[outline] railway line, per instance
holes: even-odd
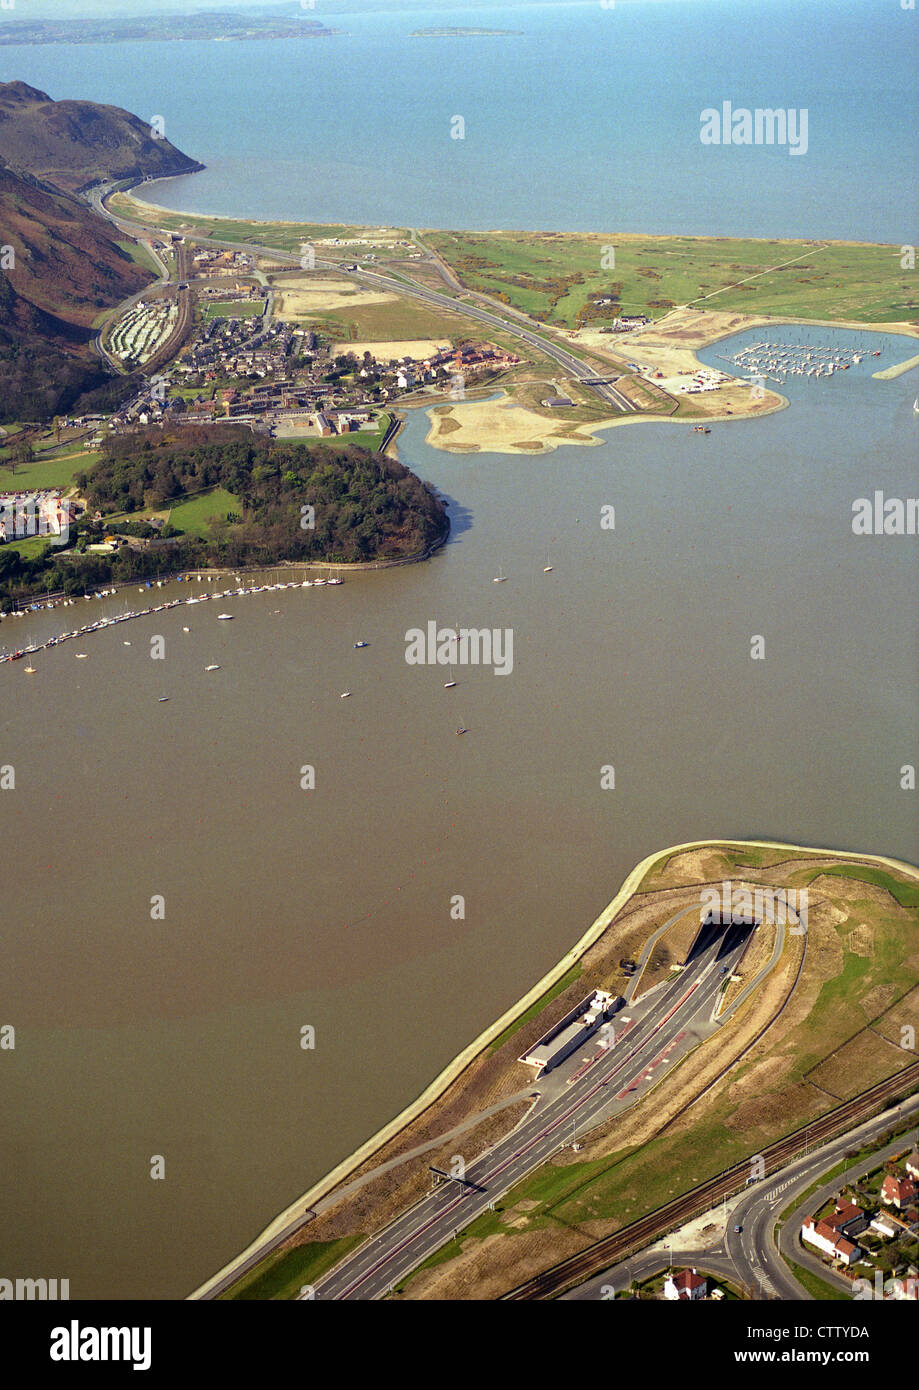
[[[512,309],[499,313],[499,306],[481,295],[456,297],[362,267],[352,269],[337,262],[316,259],[317,270],[331,270],[372,288],[408,297],[438,309],[461,314],[514,337],[551,359],[569,375],[618,412],[626,414],[634,412],[639,408],[615,386],[616,376],[597,376],[597,367],[570,352],[561,344],[546,336],[548,330],[534,331],[527,317]],[[98,215],[135,237],[150,237],[155,228],[114,213],[107,208],[106,199],[112,191],[111,185],[97,185],[86,193],[86,199]],[[292,253],[252,243],[225,242],[204,236],[195,236],[195,244],[265,256],[270,254],[276,261],[299,265],[299,258]]]
[[[594,1275],[713,1206],[724,1197],[732,1195],[744,1187],[749,1173],[749,1161],[745,1160],[718,1174],[618,1231],[533,1277],[502,1296],[502,1301],[546,1300],[553,1298]],[[915,1062],[817,1119],[768,1146],[762,1153],[767,1175],[785,1165],[802,1147],[834,1137],[849,1128],[870,1110],[919,1085],[919,1062]]]

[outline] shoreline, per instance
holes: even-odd
[[[754,313],[746,316],[750,321],[742,328],[725,328],[722,332],[708,330],[703,341],[685,347],[700,368],[704,365],[697,357],[698,350],[716,345],[753,327],[786,324],[842,329],[859,332],[876,332],[911,338],[919,343],[919,328],[905,320],[896,320],[886,324],[874,324],[852,319],[816,319],[799,316],[779,315],[775,316]],[[338,227],[337,223],[302,223],[295,221],[234,217],[219,213],[189,212],[169,208],[136,196],[135,189],[145,185],[132,183],[120,191],[151,212],[191,219],[198,218],[231,222],[246,221],[254,227],[295,228],[299,226],[315,228]],[[543,440],[540,449],[511,448],[510,452],[523,455],[538,455],[552,452],[562,444],[587,445],[604,443],[593,431],[641,419],[672,419],[637,412],[623,419],[615,419],[589,426],[587,432],[591,437],[584,439],[563,439],[556,443]],[[894,379],[919,366],[919,354],[872,374],[872,379],[887,380]],[[715,420],[759,418],[786,407],[790,402],[778,391],[770,391],[780,403],[764,411],[735,413],[709,417]],[[435,441],[433,437],[434,426],[433,422],[424,442],[444,452],[461,453],[502,452],[493,448],[455,448]],[[703,314],[710,312],[691,303],[676,306],[649,326],[651,332],[666,332],[665,323],[670,314],[686,309]],[[887,243],[836,241],[827,241],[826,245],[883,246]],[[809,244],[809,239],[778,239],[780,243],[793,246]],[[650,233],[615,233],[622,239],[644,239]],[[357,231],[382,230],[363,223],[347,224]],[[603,233],[562,233],[554,233],[560,236],[607,235]],[[712,234],[690,238],[678,238],[703,241],[709,240]],[[776,239],[750,237],[743,240],[756,241],[772,241]],[[186,173],[162,178],[189,177]],[[405,230],[388,226],[387,231]],[[546,325],[560,331],[559,325]],[[130,221],[129,215],[123,214],[123,220]],[[676,239],[679,234],[670,234],[670,239]],[[163,181],[159,178],[147,182]]]
[[[532,449],[502,442],[495,445],[461,442],[451,446],[447,441],[451,436],[436,437],[437,422],[441,417],[433,415],[436,408],[450,402],[440,401],[403,408],[424,410],[428,414],[429,426],[424,442],[429,447],[457,455],[479,455],[493,453],[537,457],[551,453],[564,446],[593,447],[609,443],[599,432],[636,423],[667,424],[690,429],[700,424],[718,424],[757,421],[790,407],[790,400],[779,392],[770,389],[768,394],[775,397],[775,403],[755,412],[735,410],[728,414],[705,416],[673,416],[636,412],[598,421],[577,422],[577,429],[585,431],[582,437],[570,435],[549,435],[542,441],[542,448]],[[481,401],[464,401],[462,406],[495,405],[513,407],[518,404],[503,386],[500,398],[491,397]],[[540,420],[552,423],[551,417],[538,416]]]
[[[691,234],[677,232],[586,230],[582,229],[484,228],[429,227],[416,227],[422,235],[432,232],[465,232],[478,235],[541,235],[591,237],[615,236],[623,240],[644,240],[650,237],[662,242],[677,240],[686,241],[734,240],[809,248],[820,245],[898,250],[900,243],[844,238],[832,238],[756,236],[741,236],[715,231]],[[349,223],[342,219],[310,222],[303,219],[265,219],[242,214],[230,214],[171,208],[149,202],[145,199],[135,197],[135,201],[155,210],[182,217],[203,217],[230,222],[244,222],[268,226],[304,226],[327,227],[348,226],[382,228],[380,223]],[[201,169],[182,174],[164,175],[147,180],[148,184],[176,178],[190,177],[192,173],[206,170],[208,166],[202,165]],[[133,195],[133,188],[144,186],[144,180],[139,180],[120,191]],[[400,230],[395,224],[385,230]],[[815,323],[828,323],[833,321],[810,320]]]
[[[178,571],[168,576],[150,580],[150,591],[180,581],[191,582],[193,575],[199,583],[203,577],[220,579],[231,576],[237,579],[247,576],[270,575],[278,571],[323,570],[348,573],[372,571],[425,562],[445,546],[449,540],[452,529],[448,515],[445,533],[423,551],[405,557],[361,562],[309,561],[280,560],[272,564],[253,567],[219,568],[204,567]],[[24,607],[11,608],[8,612],[0,612],[0,620],[22,617],[35,610],[48,611],[62,605],[65,599],[72,599],[74,604],[98,598],[113,597],[131,588],[146,589],[147,580],[138,577],[90,594],[78,595],[66,595],[62,592],[36,595],[34,601],[27,601]]]
[[[429,1084],[417,1098],[280,1213],[242,1251],[185,1297],[193,1301],[205,1299],[216,1286],[242,1273],[245,1267],[270,1254],[273,1245],[290,1236],[310,1219],[312,1205],[332,1192],[356,1169],[431,1107],[478,1055],[556,984],[605,932],[654,867],[675,854],[711,847],[734,849],[773,849],[855,863],[883,866],[919,880],[919,866],[885,856],[799,845],[767,840],[703,839],[677,844],[652,852],[631,869],[613,898],[573,946],[523,996],[461,1051]]]

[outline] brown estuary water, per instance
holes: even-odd
[[[544,456],[450,455],[425,446],[426,417],[416,412],[399,442],[402,460],[451,498],[452,540],[427,564],[350,576],[342,587],[270,593],[174,609],[36,655],[32,677],[21,662],[0,666],[0,764],[15,767],[15,789],[0,792],[4,853],[0,1023],[16,1026],[16,1050],[0,1052],[0,1275],[71,1279],[71,1297],[181,1297],[216,1270],[301,1192],[408,1103],[463,1046],[532,984],[583,933],[636,861],[659,847],[700,837],[759,837],[917,858],[917,794],[901,790],[899,769],[917,755],[917,537],[852,535],[854,499],[917,496],[915,372],[881,383],[869,374],[910,354],[908,340],[875,337],[884,354],[829,380],[789,383],[790,408],[756,422],[726,421],[705,437],[673,423],[615,427],[597,448],[565,447]],[[513,631],[513,671],[458,665],[452,690],[443,667],[407,664],[405,632],[430,622]],[[0,645],[22,645],[142,601],[134,588],[123,595],[2,623]],[[165,660],[150,659],[150,638],[165,637]],[[315,790],[300,789],[302,766],[315,767]],[[615,789],[601,788],[602,766],[615,766]],[[300,1048],[303,1026],[315,1027],[315,1049]],[[764,637],[765,659],[750,659],[755,635]],[[465,919],[450,916],[455,894],[465,898]],[[149,1177],[154,1155],[164,1158],[164,1179]],[[615,529],[599,524],[606,505],[615,506]]]

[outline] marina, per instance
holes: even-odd
[[[128,609],[116,615],[103,617],[95,622],[51,637],[40,643],[31,643],[20,648],[3,648],[0,652],[0,663],[15,661],[39,651],[54,648],[70,640],[102,631],[122,623],[183,606],[199,604],[214,599],[240,598],[261,593],[309,588],[318,585],[340,585],[344,582],[340,577],[321,581],[292,581],[232,588],[215,593],[204,593],[194,598],[176,598],[160,604],[137,609]],[[55,604],[35,605],[36,609],[75,605],[76,599],[67,599]],[[92,597],[102,599],[117,592],[113,589],[101,591]],[[19,617],[31,610],[17,610],[2,617]],[[231,621],[235,615],[228,613],[220,613],[217,620]],[[77,653],[77,659],[85,659],[86,653]],[[208,666],[206,670],[217,670],[218,666]],[[35,669],[26,668],[31,674]],[[127,640],[123,645],[131,645]]]
[[[781,386],[790,377],[826,378],[857,365],[865,358],[881,356],[881,350],[841,341],[840,334],[836,333],[833,339],[826,343],[811,343],[802,338],[791,342],[758,341],[741,349],[733,355],[715,354],[720,360],[726,362],[741,373],[749,374]]]

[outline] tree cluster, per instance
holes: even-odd
[[[352,562],[405,557],[419,553],[443,537],[449,527],[445,508],[433,490],[400,463],[355,445],[338,449],[263,439],[242,426],[206,427],[177,430],[163,427],[109,440],[98,463],[75,479],[88,505],[88,516],[78,524],[75,550],[106,532],[132,536],[135,542],[108,555],[64,554],[50,545],[44,555],[22,560],[10,547],[0,547],[0,594],[8,598],[60,590],[75,594],[109,584],[207,566],[236,568],[294,561]],[[174,507],[187,498],[219,486],[239,501],[238,511],[230,517],[212,517],[203,537],[184,535],[172,527],[155,534],[145,522],[106,520],[116,514]]]

